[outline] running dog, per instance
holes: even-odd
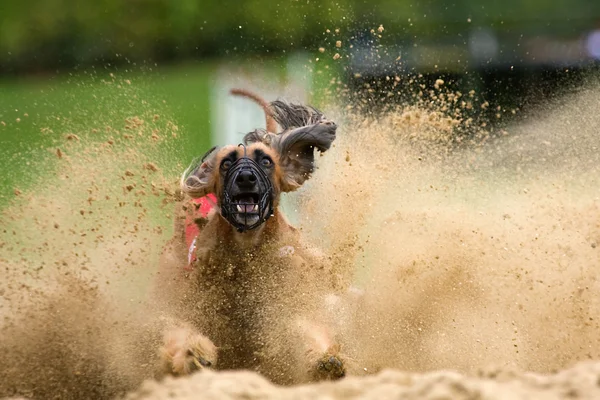
[[[193,163],[183,175],[180,185],[184,194],[195,199],[212,197],[215,203],[206,218],[197,219],[199,233],[189,249],[183,239],[181,223],[176,226],[176,235],[169,245],[157,282],[157,290],[168,306],[170,322],[160,351],[162,373],[180,376],[208,368],[254,370],[281,384],[340,379],[346,372],[345,363],[330,323],[321,313],[324,297],[341,289],[342,285],[325,257],[303,244],[297,230],[289,224],[278,208],[281,193],[297,190],[311,175],[314,169],[314,152],[327,152],[336,136],[336,125],[315,108],[278,100],[268,104],[249,92],[237,90],[236,94],[252,98],[264,107],[268,129],[258,129],[247,134],[241,145],[230,145],[209,150],[199,162]],[[189,268],[173,268],[174,263]]]

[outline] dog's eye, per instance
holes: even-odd
[[[271,159],[264,157],[261,161],[261,165],[265,167],[269,167],[273,164],[272,163]]]
[[[221,164],[221,168],[224,170],[226,170],[230,168],[232,164],[233,163],[229,160],[224,160]]]

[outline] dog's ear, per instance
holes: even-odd
[[[280,126],[284,132],[296,128],[312,125],[324,120],[324,116],[322,112],[317,109],[310,106],[290,103],[282,100],[277,100],[270,103],[271,115]]]
[[[213,172],[216,161],[216,156],[218,152],[218,147],[216,146],[208,151],[205,155],[200,158],[195,159],[182,175],[180,185],[183,192],[193,198],[200,198],[214,191]]]
[[[270,103],[271,114],[283,130],[282,134],[274,134],[262,129],[258,129],[244,136],[244,145],[260,142],[276,150],[280,156],[279,164],[283,173],[282,186],[282,191],[289,192],[298,189],[310,176],[314,169],[314,149],[324,152],[329,149],[335,137],[337,126],[332,121],[326,120],[323,114],[313,107],[278,100]]]
[[[328,150],[335,138],[337,126],[331,121],[323,119],[320,122],[290,130],[279,135],[271,137],[271,147],[275,149],[279,154],[280,160],[279,164],[283,174],[282,185],[282,192],[290,192],[296,190],[309,178],[314,169],[314,150],[316,149],[321,152]]]

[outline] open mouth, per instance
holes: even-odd
[[[258,194],[241,194],[233,197],[233,203],[236,207],[237,212],[243,214],[258,214],[259,209],[258,204]]]
[[[259,203],[258,194],[251,193],[253,194],[241,194],[234,196],[232,203],[235,207],[235,211],[233,217],[237,223],[246,226],[251,226],[256,224],[260,220],[258,201]]]

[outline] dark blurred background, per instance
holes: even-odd
[[[502,1],[442,0],[409,1],[405,0],[337,0],[333,1],[295,0],[278,2],[269,0],[226,1],[210,0],[100,0],[92,1],[70,0],[37,0],[11,1],[3,0],[0,14],[0,64],[3,73],[31,73],[63,68],[129,60],[170,62],[228,55],[232,53],[279,53],[301,48],[313,50],[322,42],[326,29],[341,29],[346,36],[354,36],[360,44],[356,51],[369,44],[368,30],[382,25],[387,28],[385,46],[396,46],[405,56],[404,68],[462,71],[466,68],[480,69],[581,67],[600,57],[600,38],[592,36],[600,26],[600,2],[589,0],[506,0]],[[388,59],[374,65],[362,57],[356,57],[353,64],[357,68],[379,73],[387,68]]]
[[[340,53],[348,82],[361,84],[372,79],[397,74],[417,73],[448,76],[452,80],[498,97],[508,94],[535,98],[557,89],[560,82],[579,78],[582,72],[594,67],[600,57],[600,2],[592,0],[507,0],[503,1],[445,0],[410,1],[404,0],[292,0],[279,2],[270,0],[225,1],[211,0],[90,0],[3,0],[0,13],[0,72],[4,75],[40,74],[99,65],[119,65],[127,62],[168,64],[247,55],[280,56],[299,50],[315,51],[333,38],[326,32],[338,30],[343,43]],[[382,25],[386,33],[375,40],[371,31]]]

